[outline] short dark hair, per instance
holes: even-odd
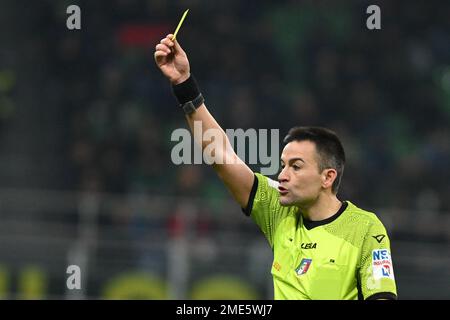
[[[332,168],[337,171],[337,175],[332,187],[332,192],[337,193],[338,191],[344,170],[345,162],[345,154],[344,149],[336,133],[329,129],[321,127],[292,127],[289,131],[283,141],[284,145],[285,145],[293,141],[310,141],[314,143],[319,157],[318,162],[319,169],[321,173],[324,169]]]

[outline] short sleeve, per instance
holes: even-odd
[[[361,292],[364,299],[397,299],[397,295],[393,264],[390,247],[390,242],[386,230],[380,220],[375,220],[370,226],[362,246],[360,270],[359,275],[361,283]]]
[[[275,231],[283,216],[283,212],[288,210],[281,207],[279,201],[278,186],[278,182],[258,173],[255,173],[255,179],[248,203],[247,207],[243,211],[252,218],[264,234],[270,245],[273,249],[273,243]]]

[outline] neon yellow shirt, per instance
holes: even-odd
[[[283,207],[279,202],[278,182],[256,173],[254,186],[245,212],[250,215],[263,232],[273,250],[274,258],[271,270],[273,277],[275,299],[356,299],[380,298],[396,299],[397,294],[390,251],[390,242],[383,224],[374,214],[363,210],[348,201],[343,202],[341,210],[331,217],[321,221],[309,221],[303,218],[297,206]]]

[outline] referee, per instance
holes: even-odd
[[[281,171],[276,181],[252,171],[234,152],[225,133],[206,108],[203,97],[191,72],[187,56],[177,41],[173,41],[170,33],[157,44],[154,56],[157,65],[171,83],[175,95],[185,114],[189,126],[193,131],[194,121],[201,122],[203,132],[213,128],[222,135],[222,140],[227,142],[222,151],[215,149],[215,159],[224,159],[211,165],[246,214],[251,217],[263,232],[272,249],[274,257],[271,271],[273,278],[275,299],[397,299],[397,295],[390,249],[390,241],[383,225],[376,215],[361,209],[349,201],[339,201],[337,194],[344,170],[345,154],[341,143],[335,133],[327,129],[318,127],[296,127],[291,129],[284,140],[285,145],[281,155]],[[198,141],[204,150],[211,141]]]

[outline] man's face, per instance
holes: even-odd
[[[283,206],[296,205],[301,207],[313,203],[318,197],[322,188],[323,177],[319,171],[317,150],[314,142],[307,141],[293,141],[287,144],[282,151],[281,160],[281,171],[278,177],[279,183],[280,204]]]

